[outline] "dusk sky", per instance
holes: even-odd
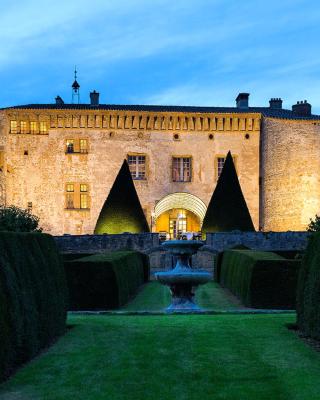
[[[32,103],[52,103],[57,94],[70,104],[74,66],[77,65],[82,103],[89,103],[89,92],[94,89],[100,92],[100,102],[112,104],[154,104],[177,105],[233,106],[236,95],[240,92],[249,92],[251,106],[267,106],[270,97],[281,97],[284,101],[284,108],[290,108],[298,100],[306,99],[313,105],[312,112],[320,115],[320,3],[316,0],[223,1],[215,0],[58,0],[0,0],[0,107]]]

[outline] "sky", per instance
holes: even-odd
[[[100,102],[110,104],[154,104],[173,105],[234,106],[238,92],[249,92],[251,106],[268,106],[270,97],[282,97],[284,108],[289,108],[298,101],[307,99],[312,105],[312,112],[320,115],[320,1],[313,0],[147,0],[0,0],[0,107],[33,103],[53,103],[56,96],[60,95],[67,104],[71,102],[71,88],[76,64],[82,104],[89,102],[89,92],[93,90],[100,92]]]

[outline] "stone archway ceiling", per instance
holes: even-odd
[[[174,193],[166,196],[159,201],[156,205],[154,210],[156,219],[162,214],[167,211],[171,209],[185,209],[192,212],[199,217],[201,226],[203,221],[207,208],[203,201],[197,197],[191,194],[182,192],[181,193],[177,192],[179,193]]]

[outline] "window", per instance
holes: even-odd
[[[87,139],[80,139],[80,153],[86,153],[88,152],[87,143]]]
[[[136,180],[145,180],[146,178],[146,156],[144,155],[128,155],[128,162],[132,178]]]
[[[225,159],[224,157],[217,157],[217,177],[219,178],[220,176],[224,165]]]
[[[80,184],[80,208],[83,209],[87,209],[88,207],[88,188],[86,184]]]
[[[71,154],[80,154],[78,153],[87,154],[88,152],[88,139],[67,139],[66,142],[66,153]]]
[[[75,208],[74,207],[74,184],[67,184],[66,189],[66,208],[71,209]]]
[[[191,157],[173,157],[172,164],[172,181],[175,182],[190,182],[191,180]]]
[[[222,156],[218,156],[217,158],[216,156],[216,175],[217,179],[219,178],[222,172],[225,161],[226,158]],[[236,169],[236,156],[232,156],[235,167]]]
[[[40,134],[47,134],[48,130],[47,127],[47,123],[43,121],[41,121],[40,124]]]
[[[31,121],[30,124],[30,133],[33,134],[37,133],[37,122],[33,121]]]
[[[66,153],[74,153],[74,140],[72,139],[67,139],[66,142]]]
[[[15,121],[11,120],[10,123],[10,132],[16,134],[17,132],[17,121]]]
[[[67,183],[66,186],[66,208],[69,209],[89,209],[89,188],[88,184],[82,183]]]
[[[27,122],[25,121],[20,121],[20,133],[25,134],[27,133]]]

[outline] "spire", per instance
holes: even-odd
[[[77,80],[77,70],[75,65],[74,77],[74,81],[72,85],[72,103],[80,103],[80,86]]]

